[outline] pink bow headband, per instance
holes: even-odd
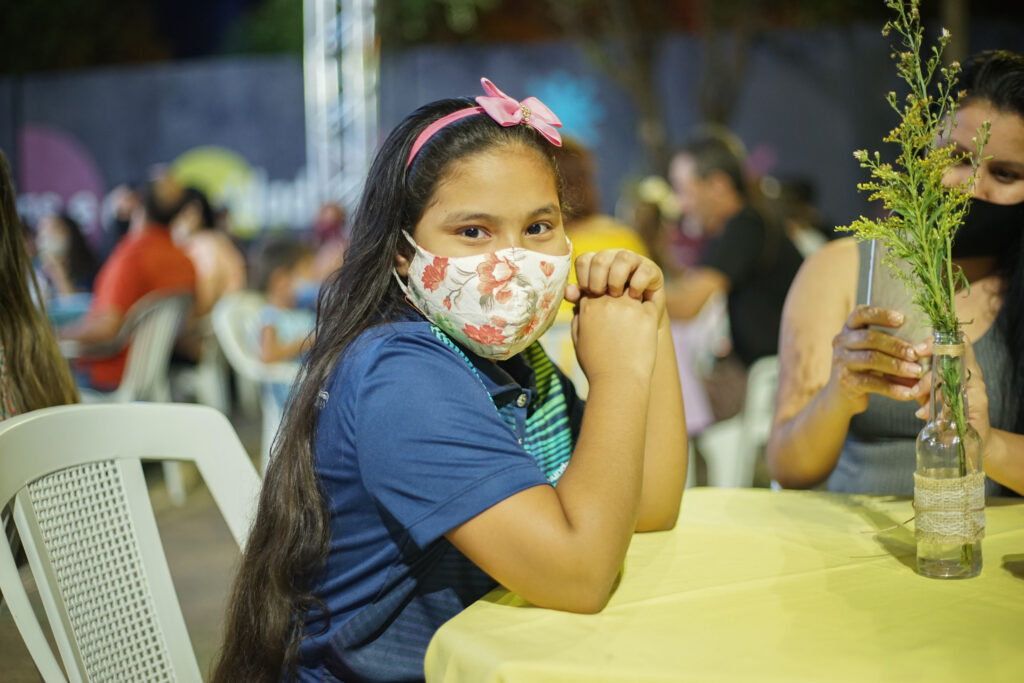
[[[516,125],[522,123],[535,129],[555,146],[561,146],[561,137],[556,128],[561,127],[562,123],[553,112],[535,97],[529,97],[520,102],[508,96],[500,90],[487,78],[481,78],[481,83],[487,95],[476,96],[475,100],[480,106],[461,109],[438,119],[424,129],[415,140],[406,163],[406,168],[410,165],[424,144],[441,129],[457,120],[481,113],[485,113],[504,127]]]

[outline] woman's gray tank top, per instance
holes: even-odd
[[[902,402],[883,396],[872,394],[866,411],[853,417],[837,464],[827,482],[828,490],[860,493],[909,495],[913,493],[913,473],[915,469],[915,439],[925,423],[913,415],[919,406],[916,401]],[[1015,413],[1009,385],[1011,363],[1002,327],[997,320],[974,344],[974,351],[985,380],[992,427],[1011,430]],[[865,303],[870,260],[869,256],[870,242],[860,242],[857,303]],[[988,479],[986,486],[986,495],[1003,495],[1002,487]]]

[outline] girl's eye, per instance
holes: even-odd
[[[478,239],[487,236],[482,229],[478,227],[467,227],[459,230],[458,234],[465,237],[472,239]]]
[[[542,222],[538,222],[530,225],[527,229],[526,233],[529,235],[539,235],[544,233],[553,229],[549,223]]]

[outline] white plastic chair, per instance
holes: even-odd
[[[224,295],[215,305],[212,314],[213,328],[224,354],[236,375],[244,380],[255,383],[260,387],[260,400],[262,428],[260,454],[260,469],[264,472],[268,463],[272,442],[282,418],[281,408],[267,385],[275,383],[291,384],[299,373],[299,364],[286,362],[265,363],[260,360],[257,351],[259,332],[257,328],[259,311],[265,303],[263,295],[251,290]]]
[[[707,482],[709,486],[730,487],[748,487],[753,485],[757,457],[766,443],[771,429],[778,378],[778,356],[770,356],[759,359],[749,368],[744,406],[738,415],[711,425],[697,437],[697,446],[704,458],[707,469]]]
[[[43,681],[202,681],[163,551],[140,461],[168,459],[195,463],[237,543],[244,548],[258,499],[260,480],[229,421],[215,409],[200,405],[136,403],[62,406],[33,411],[0,424],[0,506],[12,504],[15,522],[57,647],[58,661],[31,606],[6,536],[0,537],[0,589]]]
[[[227,375],[229,368],[213,330],[211,317],[207,315],[193,321],[192,332],[199,340],[199,355],[195,366],[172,367],[170,380],[174,395],[194,398],[196,402],[215,408],[226,414],[230,411],[228,380]]]
[[[127,347],[127,355],[122,378],[117,388],[108,393],[80,387],[80,392],[83,402],[128,402],[140,400],[170,402],[168,371],[171,354],[185,317],[193,301],[192,293],[172,291],[157,291],[144,296],[128,311],[116,337],[108,342],[90,344],[67,340],[60,341],[61,353],[68,358],[109,358]]]
[[[128,311],[116,337],[108,342],[88,344],[67,340],[60,341],[61,352],[66,358],[111,357],[127,347],[127,356],[120,384],[112,391],[106,392],[80,387],[79,392],[83,403],[144,401],[171,402],[169,373],[170,359],[186,315],[193,303],[193,296],[190,292],[170,291],[155,291],[143,297]],[[176,463],[164,463],[164,474],[170,498],[177,505],[183,504],[185,499],[185,485],[181,467]]]
[[[687,323],[687,334],[691,355],[690,362],[696,374],[707,377],[718,358],[727,356],[732,348],[731,333],[727,307],[727,295],[723,292],[714,292],[709,297],[695,317]]]

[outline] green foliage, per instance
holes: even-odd
[[[159,34],[151,7],[135,0],[12,0],[7,3],[0,1],[0,74],[21,74],[49,70],[82,68],[96,65],[126,62],[141,62],[167,59],[171,53],[170,47]]]
[[[988,123],[975,139],[976,155],[959,154],[948,142],[959,95],[953,95],[960,64],[941,67],[941,55],[951,36],[945,28],[927,59],[922,58],[923,34],[917,0],[886,0],[886,5],[898,15],[884,25],[883,35],[898,34],[900,45],[892,54],[899,76],[910,88],[902,103],[895,92],[890,92],[886,99],[901,118],[898,124],[883,140],[898,146],[898,154],[894,164],[883,162],[880,154],[859,150],[853,154],[862,167],[870,170],[872,180],[858,185],[859,190],[870,192],[870,199],[881,201],[888,214],[880,219],[859,218],[850,225],[839,229],[853,232],[858,239],[876,239],[887,248],[887,262],[893,273],[910,288],[915,304],[925,313],[935,331],[954,334],[961,328],[953,305],[956,289],[967,284],[961,270],[952,261],[951,250],[952,240],[965,215],[982,149],[988,137]],[[972,163],[973,173],[965,184],[946,187],[942,180],[950,169],[960,163]],[[896,266],[898,260],[910,265],[909,275]],[[930,90],[937,74],[941,74],[934,95]]]
[[[468,35],[478,27],[480,14],[498,9],[502,0],[386,0],[378,5],[378,18],[381,23],[381,31],[405,42],[414,42],[428,39],[441,26],[457,35]]]
[[[225,54],[274,54],[289,53],[301,57],[303,50],[303,4],[294,0],[263,0],[243,14],[240,21],[235,24],[229,32],[220,51]]]

